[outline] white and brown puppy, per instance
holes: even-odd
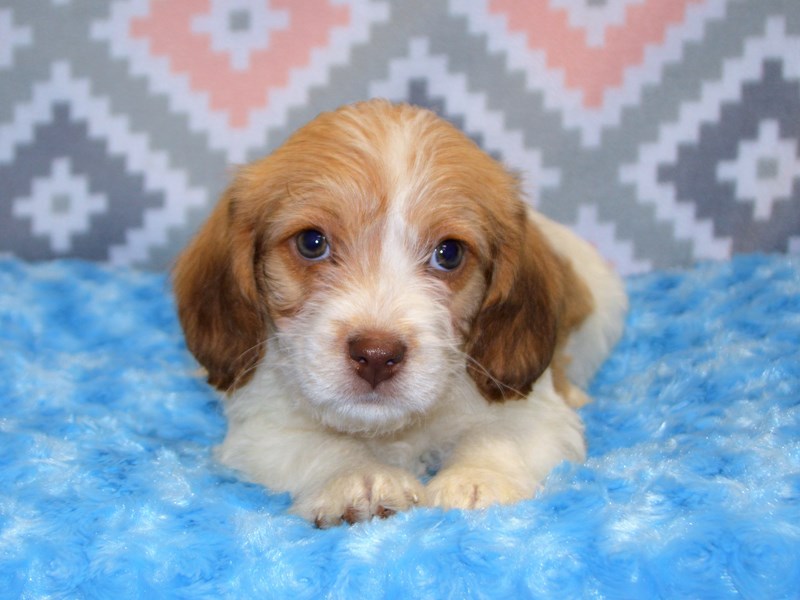
[[[591,246],[522,202],[517,180],[452,126],[424,109],[372,100],[323,114],[301,129],[269,157],[241,169],[204,226],[177,263],[174,278],[179,313],[189,347],[207,371],[210,384],[225,392],[229,430],[217,454],[221,461],[273,490],[291,492],[294,511],[321,526],[385,516],[418,504],[473,509],[532,497],[550,470],[564,460],[582,461],[586,449],[576,408],[588,400],[583,389],[620,334],[627,302],[621,282]],[[439,471],[424,487],[419,477],[434,470]]]

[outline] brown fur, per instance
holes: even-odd
[[[207,371],[209,383],[221,390],[230,390],[243,385],[249,380],[253,367],[263,355],[265,348],[266,317],[260,299],[254,268],[256,261],[255,232],[238,218],[233,188],[222,198],[209,219],[179,259],[174,270],[174,285],[179,317],[183,327],[188,347]]]
[[[558,260],[530,220],[521,206],[514,221],[506,224],[489,278],[489,284],[483,304],[473,323],[466,350],[478,365],[470,363],[469,372],[487,399],[497,401],[522,397],[529,393],[533,384],[550,363],[557,343],[563,285],[560,279]]]

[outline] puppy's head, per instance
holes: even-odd
[[[373,100],[324,114],[301,129],[269,157],[241,169],[204,226],[177,263],[174,278],[179,313],[190,349],[208,370],[210,383],[226,392],[247,384],[257,366],[277,369],[298,391],[299,399],[327,425],[344,431],[383,432],[398,429],[431,409],[453,380],[467,370],[488,402],[524,396],[550,361],[556,343],[561,289],[558,260],[529,220],[516,180],[455,128],[426,110]]]

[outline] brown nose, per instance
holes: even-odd
[[[407,348],[403,342],[392,336],[384,334],[376,334],[372,333],[358,336],[349,341],[349,355],[353,362],[357,375],[368,382],[374,390],[380,383],[393,377],[401,367]]]

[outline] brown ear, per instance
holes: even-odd
[[[264,354],[267,320],[260,302],[254,267],[256,260],[256,241],[254,229],[237,212],[235,193],[231,187],[224,195],[205,224],[177,261],[173,275],[173,282],[179,316],[189,349],[208,372],[208,382],[220,390],[231,391],[247,382],[252,375],[253,368]]]
[[[533,384],[550,363],[557,343],[561,290],[561,285],[557,258],[524,210],[511,226],[512,231],[504,231],[497,248],[486,294],[481,308],[474,321],[467,341],[466,352],[475,362],[468,365],[468,371],[487,400],[498,401],[523,397],[531,391]]]

